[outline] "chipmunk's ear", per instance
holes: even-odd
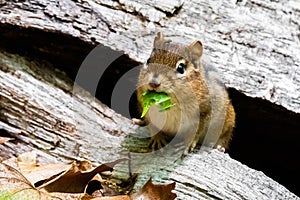
[[[203,47],[201,41],[197,40],[196,41],[192,43],[189,47],[189,49],[194,60],[195,59],[199,59],[202,55],[203,51]]]
[[[154,47],[156,47],[163,43],[164,43],[164,36],[162,32],[158,32],[154,40]]]

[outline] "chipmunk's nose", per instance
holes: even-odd
[[[159,87],[161,84],[161,82],[159,78],[155,76],[151,77],[153,78],[150,78],[149,82],[149,86],[154,89]]]

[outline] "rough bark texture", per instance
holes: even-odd
[[[38,152],[48,152],[47,159],[49,156],[52,160],[68,160],[84,158],[88,159],[94,162],[114,159],[117,157],[106,157],[116,152],[111,147],[119,148],[120,143],[117,138],[122,135],[132,132],[131,121],[121,116],[105,106],[95,99],[90,96],[84,94],[84,91],[78,91],[71,81],[64,73],[57,71],[47,63],[44,65],[35,61],[31,61],[15,55],[1,53],[1,104],[1,128],[16,137],[16,141],[8,144],[14,155],[22,152],[31,148],[41,150]],[[98,146],[102,150],[93,157],[89,157],[98,150]],[[5,158],[12,155],[0,155]]]
[[[259,0],[235,2],[212,1],[215,3],[194,0],[188,1],[105,1],[72,1],[68,0],[56,1],[29,0],[24,2],[12,1],[0,1],[0,16],[1,28],[8,26],[39,29],[48,32],[62,33],[94,45],[99,43],[114,50],[123,51],[136,61],[144,61],[149,55],[155,31],[162,30],[168,38],[185,43],[189,43],[196,39],[201,39],[205,46],[205,53],[210,61],[221,71],[227,85],[241,91],[250,96],[265,99],[280,105],[296,113],[300,113],[300,61],[299,34],[300,4],[295,1],[265,3]],[[0,56],[0,134],[13,136],[16,140],[0,145],[0,155],[2,159],[30,150],[37,150],[42,162],[66,161],[85,158],[95,163],[111,161],[127,155],[128,149],[132,152],[132,164],[133,172],[141,172],[137,188],[151,175],[156,181],[173,180],[177,182],[176,192],[180,199],[300,199],[285,188],[260,172],[255,171],[217,151],[200,152],[191,154],[182,161],[173,162],[172,157],[159,157],[141,153],[146,150],[147,139],[138,139],[128,133],[148,133],[146,129],[136,127],[130,121],[105,106],[78,87],[73,88],[73,83],[62,73],[40,60],[35,61],[15,55],[2,52]],[[54,46],[42,46],[37,51],[50,55],[55,55]],[[122,164],[118,170],[122,176],[126,176],[127,164]],[[0,33],[6,33],[3,28]]]

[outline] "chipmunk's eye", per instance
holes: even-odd
[[[150,62],[150,58],[146,61],[147,62],[143,64],[143,68],[146,69],[147,69]]]
[[[186,63],[185,65],[184,61],[178,61],[176,68],[177,72],[181,74],[184,74],[186,69]]]
[[[148,65],[150,63],[150,59],[151,58],[147,59],[146,64]]]

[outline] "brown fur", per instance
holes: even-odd
[[[196,41],[189,46],[179,44],[164,40],[162,33],[159,33],[155,39],[152,53],[147,63],[141,70],[139,75],[137,95],[141,111],[142,93],[148,90],[154,90],[158,92],[166,92],[171,96],[172,102],[177,103],[171,109],[165,112],[158,112],[156,106],[152,106],[144,118],[147,124],[148,123],[152,133],[152,139],[150,145],[153,149],[160,148],[166,144],[165,136],[177,137],[181,139],[186,146],[185,153],[189,150],[193,150],[200,139],[202,143],[207,131],[219,133],[215,144],[227,148],[229,144],[235,122],[235,113],[225,89],[217,85],[217,81],[213,80],[206,80],[210,77],[205,75],[206,72],[200,61],[203,49],[201,41]],[[219,113],[224,115],[224,122],[222,130],[218,130],[211,122],[213,117],[218,122]],[[161,84],[157,88],[153,88],[148,84],[152,77],[157,77]],[[186,66],[185,74],[181,74],[176,71],[176,67],[179,62],[183,62]],[[151,118],[151,112],[154,117]]]

